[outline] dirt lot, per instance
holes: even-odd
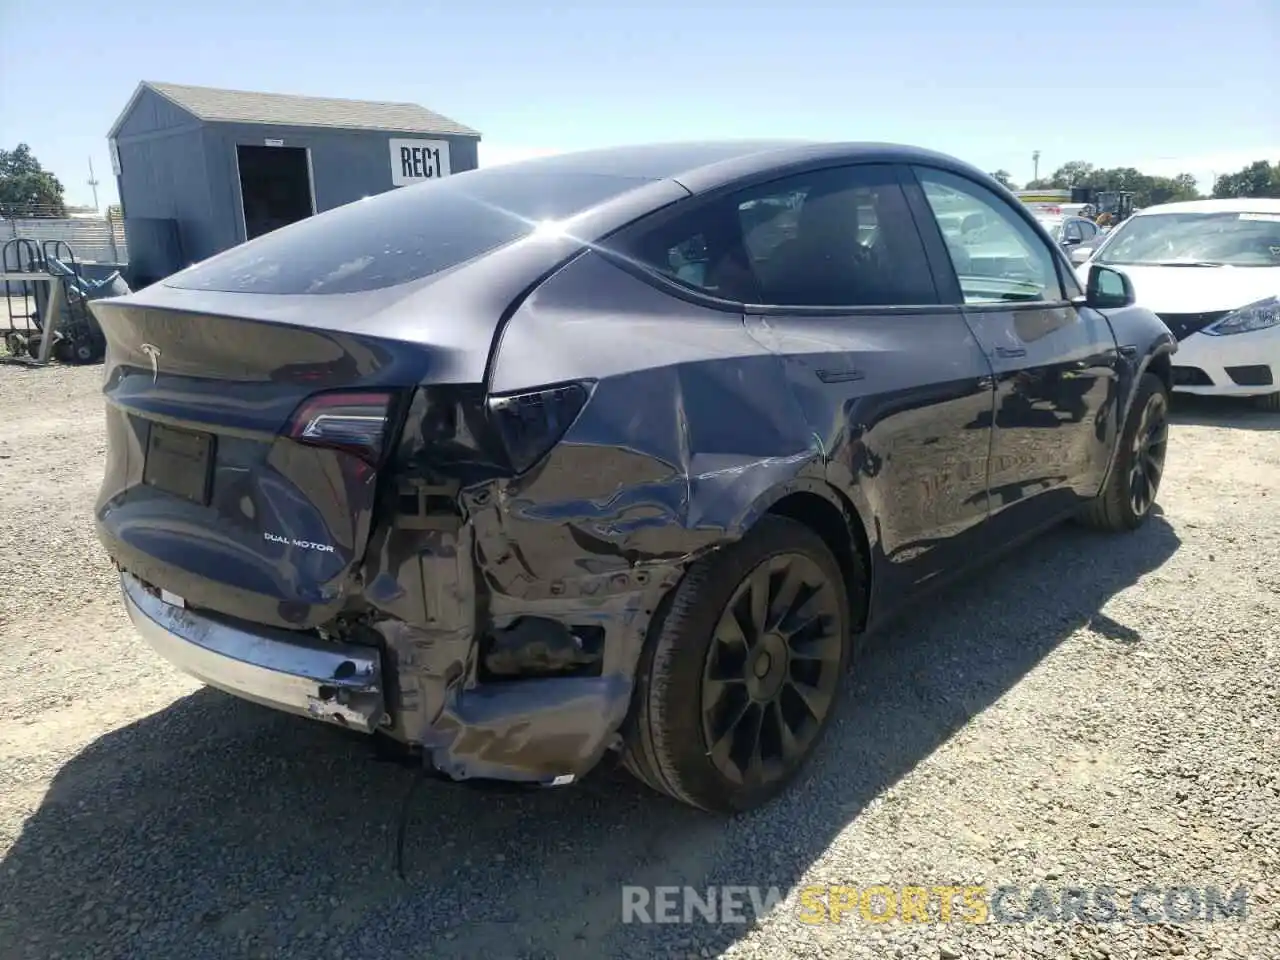
[[[127,623],[89,518],[103,455],[98,369],[0,370],[0,955],[7,957],[797,957],[1280,957],[1280,419],[1231,404],[1179,403],[1160,515],[1136,536],[1109,538],[1066,527],[945,595],[873,645],[818,761],[785,802],[727,823],[652,797],[611,771],[567,790],[507,795],[425,783],[410,808],[404,884],[393,869],[396,829],[411,774],[370,760],[359,741],[201,689],[145,650]],[[1117,922],[937,923],[868,922],[855,910],[838,925],[804,925],[790,899],[756,924],[622,924],[622,885],[775,885],[797,897],[805,884],[1014,885],[1016,911],[1036,902],[1032,889],[1117,887]],[[1128,897],[1147,885],[1248,890],[1246,916],[1179,924],[1135,922]],[[1159,893],[1143,901],[1165,919]]]

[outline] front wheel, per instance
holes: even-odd
[[[781,791],[812,754],[828,724],[848,662],[851,622],[847,589],[840,566],[820,537],[806,526],[782,517],[766,517],[741,540],[694,564],[676,589],[656,636],[647,646],[637,670],[637,703],[627,737],[625,762],[628,769],[646,784],[685,803],[717,813],[731,813],[758,807]]]
[[[1082,516],[1084,523],[1097,529],[1116,532],[1136,529],[1146,521],[1153,508],[1165,466],[1169,428],[1169,400],[1167,388],[1157,376],[1148,373],[1143,375],[1119,441],[1119,445],[1107,484],[1095,499],[1088,504]]]

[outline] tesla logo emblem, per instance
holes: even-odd
[[[159,348],[152,344],[148,343],[144,343],[140,345],[141,351],[150,359],[153,375],[153,384],[155,384],[158,378],[158,362],[161,352]]]

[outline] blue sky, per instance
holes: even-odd
[[[872,3],[801,0],[753,5],[751,1],[541,4],[510,0],[466,0],[452,4],[390,0],[223,0],[213,3],[0,0],[0,147],[25,141],[62,180],[72,202],[89,202],[88,159],[92,155],[102,204],[115,200],[105,135],[140,79],[313,95],[418,102],[482,131],[481,165],[547,152],[651,140],[768,136],[897,141],[941,149],[990,170],[1005,168],[1020,182],[1031,177],[1031,151],[1040,149],[1042,174],[1073,158],[1170,174],[1184,170],[1204,180],[1259,158],[1280,160],[1280,4],[1275,0],[1136,0],[1041,3],[923,0]]]

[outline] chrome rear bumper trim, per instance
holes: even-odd
[[[178,668],[213,687],[263,705],[371,734],[383,723],[385,705],[379,650],[375,648],[338,643],[264,626],[246,630],[214,620],[166,602],[147,591],[137,578],[123,573],[122,585],[127,611],[146,643]]]

